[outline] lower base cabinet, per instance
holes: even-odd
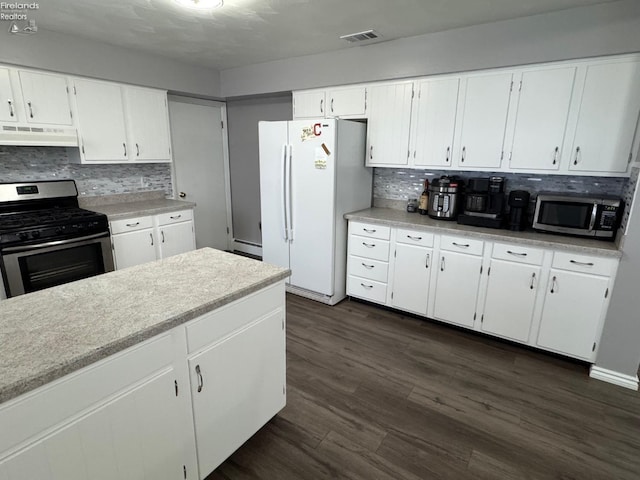
[[[0,480],[152,480],[203,479],[285,406],[285,299],[284,282],[280,282],[181,326],[0,405]]]
[[[398,243],[396,247],[393,279],[392,306],[423,315],[427,314],[428,296],[433,255],[433,249],[423,247]]]

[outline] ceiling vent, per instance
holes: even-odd
[[[365,31],[351,34],[340,36],[340,39],[346,40],[347,42],[352,43],[362,42],[369,41],[377,39],[382,36],[373,30],[367,30]]]

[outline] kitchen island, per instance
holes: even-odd
[[[99,478],[203,478],[285,405],[284,282],[290,271],[213,249],[202,249],[154,262],[9,299],[0,303],[0,478],[74,479]]]

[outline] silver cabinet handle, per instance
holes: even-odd
[[[362,283],[361,282],[361,286],[364,288],[368,289],[372,289],[373,287],[373,285],[369,285]]]
[[[321,99],[320,102],[320,113],[324,113],[323,108],[324,99]]]
[[[445,270],[445,258],[444,255],[441,259],[441,261],[440,270],[443,271]]]
[[[122,143],[124,151],[124,155],[126,158],[127,154],[127,150],[126,143],[122,142],[124,143]]]
[[[590,262],[581,262],[573,260],[570,260],[570,263],[577,265],[584,266],[590,266],[588,267],[594,266],[594,263]]]
[[[11,99],[8,99],[7,101],[9,106],[10,116],[13,117],[14,117],[14,112],[13,103]]]
[[[184,192],[180,192],[179,195],[180,198],[184,198],[186,197],[186,193]]]
[[[196,365],[195,370],[198,377],[198,381],[197,392],[201,392],[203,388],[204,383],[203,381],[203,377],[201,373],[201,370],[199,365]]]
[[[579,146],[575,148],[577,149],[576,150],[574,160],[574,165],[577,165],[578,163],[578,158],[581,150]]]
[[[407,239],[408,238],[412,240],[416,240],[417,241],[422,240],[422,237],[421,236],[415,237],[416,236],[407,235]]]
[[[141,223],[139,222],[134,222],[136,223],[126,224],[127,227],[134,227],[139,225]]]
[[[138,156],[140,156],[140,152],[139,145],[138,143],[134,144],[136,145],[136,156],[140,157]]]
[[[428,270],[429,266],[430,258],[430,254],[427,254],[425,262],[425,268],[427,268]]]
[[[177,219],[181,218],[182,215],[181,214],[174,216],[170,216],[170,219]]]
[[[556,276],[555,276],[552,278],[551,287],[550,293],[554,294],[557,289],[556,286]]]
[[[374,265],[369,265],[362,262],[361,264],[365,267],[365,268],[370,270],[374,268]]]
[[[534,289],[534,284],[536,276],[535,272],[532,273],[532,274],[530,286],[530,289]]]
[[[151,246],[155,245],[154,244],[153,234],[151,232],[150,234],[151,242]]]
[[[31,101],[28,101],[27,104],[29,108],[30,116],[30,118],[34,118],[33,110]]]
[[[449,146],[448,145],[446,153],[446,157],[445,161],[448,163],[450,159],[450,155],[451,147]]]
[[[368,248],[373,248],[377,245],[373,244],[370,244],[363,242],[362,243],[363,245]]]
[[[370,159],[373,159],[373,145],[371,145],[370,148]]]
[[[161,231],[162,243],[165,243],[165,239],[164,230]]]
[[[558,155],[559,151],[559,147],[557,146],[556,145],[552,164],[555,165],[557,162]]]
[[[523,257],[526,257],[527,255],[527,253],[524,253],[514,252],[510,250],[507,250],[507,253],[511,255]]]
[[[364,231],[368,233],[374,233],[378,230],[374,229],[371,229],[363,228],[363,232]]]
[[[452,242],[452,244],[458,247],[463,248],[467,248],[471,246],[468,244],[461,244],[454,242]]]
[[[465,161],[466,153],[466,147],[463,147],[462,149],[461,162],[464,162]]]
[[[332,114],[334,111],[334,100],[332,97],[330,107],[331,109]]]

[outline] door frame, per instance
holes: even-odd
[[[230,169],[229,156],[227,109],[225,102],[209,100],[201,98],[183,96],[175,94],[168,94],[167,98],[168,102],[173,102],[205,106],[217,107],[221,107],[221,113],[223,162],[225,191],[227,238],[227,250],[233,250],[234,240],[232,220],[231,197]],[[174,199],[179,200],[176,184],[176,180],[175,157],[171,164],[172,190]],[[172,138],[172,157],[174,151]]]

